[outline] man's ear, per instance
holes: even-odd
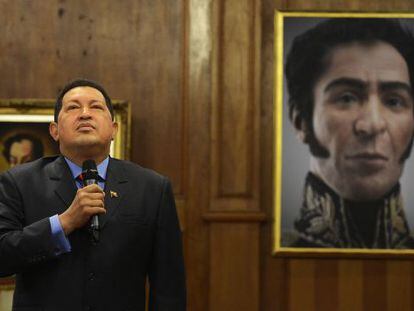
[[[114,140],[118,131],[118,123],[114,121],[113,123],[113,127],[112,140]]]
[[[58,127],[58,126],[56,122],[51,122],[49,125],[49,132],[52,138],[57,142],[59,138]]]
[[[301,140],[304,144],[309,142],[309,128],[307,123],[303,117],[297,109],[292,110],[292,122],[295,128],[296,132],[296,137]]]

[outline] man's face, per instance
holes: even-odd
[[[89,152],[93,153],[97,152],[105,156],[109,153],[109,149],[111,141],[115,136],[117,129],[117,124],[112,121],[110,112],[105,102],[105,99],[101,92],[94,88],[86,86],[72,88],[64,96],[62,100],[62,108],[59,114],[57,123],[52,122],[50,129],[51,136],[57,141],[59,141],[60,151],[65,155]]]
[[[34,160],[32,152],[33,152],[33,145],[31,141],[27,139],[23,139],[19,142],[13,142],[10,148],[10,158],[8,159],[10,167],[14,167],[14,166],[28,162]]]
[[[363,45],[356,43],[339,46],[333,49],[327,60],[328,66],[326,71],[316,83],[314,89],[314,103],[313,122],[315,138],[329,151],[329,158],[311,157],[311,170],[321,178],[341,196],[349,200],[363,201],[379,199],[389,191],[398,181],[402,173],[404,161],[403,156],[411,141],[414,129],[413,108],[413,101],[407,64],[397,50],[390,45],[382,42],[378,42],[370,45]]]

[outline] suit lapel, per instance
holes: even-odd
[[[124,196],[123,184],[127,182],[121,162],[115,159],[110,158],[106,176],[105,189],[105,197],[104,202],[107,213],[99,216],[100,227],[103,228],[108,220],[114,213],[122,200]],[[55,186],[54,191],[62,204],[56,204],[56,213],[61,214],[70,206],[76,194],[77,188],[75,182],[68,166],[63,156],[59,156],[48,168],[48,172],[49,178],[55,182]]]
[[[60,214],[64,212],[68,208],[72,202],[76,194],[77,189],[69,168],[63,156],[59,156],[48,168],[48,174],[50,179],[55,181],[55,186],[54,191],[62,204],[56,204],[57,213]]]
[[[110,159],[107,171],[105,186],[105,197],[104,201],[105,207],[107,211],[106,214],[100,215],[99,216],[100,227],[103,228],[110,217],[112,217],[116,210],[117,210],[120,203],[123,199],[125,194],[123,184],[127,182],[127,179],[124,172],[121,161],[111,158]]]

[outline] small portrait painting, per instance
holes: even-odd
[[[49,135],[49,123],[31,123],[9,122],[0,122],[0,150],[1,154],[0,161],[0,172],[4,171],[14,166],[35,160],[44,156],[58,154],[59,152],[58,146],[54,140]]]
[[[17,165],[35,160],[47,155],[59,154],[59,150],[58,146],[49,135],[49,123],[30,123],[8,122],[0,122],[0,150],[1,154],[0,165],[0,172]]]

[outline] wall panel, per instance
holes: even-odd
[[[210,224],[210,281],[209,310],[221,311],[234,310],[247,311],[259,309],[259,276],[258,272],[259,268],[259,229],[256,223],[236,224],[220,223]]]
[[[185,233],[186,238],[185,243],[188,297],[188,309],[204,311],[209,309],[208,301],[209,285],[209,228],[202,216],[208,209],[209,204],[210,152],[210,116],[209,112],[211,99],[211,53],[212,45],[210,21],[211,8],[211,1],[199,0],[186,1],[186,26],[187,40],[186,45],[187,49],[186,74],[188,78],[186,82],[186,95],[188,122],[188,131],[192,135],[188,135],[187,180],[188,189],[187,198],[187,227]]]
[[[413,299],[412,295],[413,287],[412,289],[413,281],[413,265],[411,261],[407,260],[402,261],[399,260],[395,261],[388,261],[386,268],[386,284],[387,302],[387,306],[388,310],[394,309],[395,310],[413,310]]]
[[[212,101],[211,115],[212,119],[211,136],[212,142],[211,157],[212,177],[211,181],[212,197],[211,205],[213,210],[236,210],[257,209],[258,185],[258,177],[259,117],[258,70],[259,66],[260,42],[260,1],[245,0],[241,1],[227,1],[217,0],[212,3],[213,52]]]
[[[362,311],[364,310],[363,303],[363,283],[361,278],[363,267],[363,260],[348,260],[342,259],[337,261],[338,263],[338,277],[337,281],[338,285],[338,311],[344,311],[349,310]],[[352,299],[348,298],[352,296]]]
[[[315,266],[315,309],[320,311],[327,310],[325,311],[334,310],[340,305],[338,294],[338,262],[327,259],[318,260]]]
[[[254,45],[250,45],[254,31],[254,9],[255,1],[244,1],[232,0],[230,1],[217,1],[219,8],[218,15],[219,27],[217,35],[218,61],[218,77],[216,84],[218,91],[216,104],[218,112],[217,118],[218,156],[218,196],[252,196],[252,186],[252,149],[254,125],[254,103],[251,84],[254,80],[254,64],[248,60],[254,56]]]
[[[306,310],[312,311],[317,310],[315,307],[315,260],[310,260],[294,259],[289,261],[288,266],[288,272],[289,278],[287,283],[288,298],[288,302],[289,310],[298,311],[303,310],[306,305]]]

